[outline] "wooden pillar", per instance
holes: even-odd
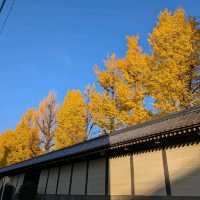
[[[163,166],[164,172],[165,182],[166,188],[166,192],[168,196],[171,196],[171,188],[170,183],[169,172],[167,158],[166,154],[166,150],[164,148],[162,151]]]

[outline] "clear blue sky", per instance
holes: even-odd
[[[28,108],[37,106],[41,99],[45,97],[49,90],[54,90],[57,94],[58,101],[61,102],[68,89],[77,88],[84,90],[86,85],[94,81],[93,68],[94,64],[102,64],[104,58],[114,52],[119,56],[123,56],[126,49],[125,39],[127,35],[135,34],[139,34],[141,38],[141,44],[146,51],[150,50],[147,41],[147,36],[151,31],[161,10],[165,8],[172,10],[182,6],[186,11],[188,15],[199,16],[200,0],[151,0],[82,0],[17,0],[3,32],[0,36],[0,132],[8,128],[14,128],[21,116]],[[0,16],[0,24],[2,24],[3,18],[7,10],[5,9],[3,15]],[[13,0],[7,0],[9,4]]]

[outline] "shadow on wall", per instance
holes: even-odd
[[[176,179],[170,182],[171,188],[172,196],[186,196],[190,197],[195,196],[200,196],[199,186],[200,176],[200,167],[199,167],[188,173],[185,173],[184,176],[180,176]],[[15,200],[35,200],[36,198],[35,190],[34,185],[32,182],[26,182],[26,183],[22,185],[19,191],[19,193],[17,197],[15,197]],[[152,199],[152,200],[156,199],[160,199],[161,196],[158,194],[162,194],[165,189],[164,187],[159,187],[164,184],[158,183],[157,184],[155,189],[151,194],[142,196],[144,195],[134,197],[134,199],[141,199],[141,197],[144,199]],[[117,196],[113,199],[120,200],[126,199],[130,199],[130,197],[126,198],[125,196]],[[60,197],[52,196],[52,200],[60,199],[58,198]],[[82,199],[86,200],[87,196],[83,197],[77,199]],[[8,198],[6,198],[2,200],[11,200]],[[67,200],[67,198],[71,199],[69,197],[65,197]],[[93,198],[87,198],[90,199],[95,199]]]
[[[29,181],[31,182],[27,182],[20,187],[18,196],[18,200],[35,200],[36,196],[36,192],[35,191],[37,190],[36,186],[33,182]]]
[[[181,176],[174,180],[170,180],[171,195],[174,196],[189,196],[187,197],[198,196],[199,198],[200,194],[199,186],[200,184],[200,167],[199,167],[188,173],[184,174],[184,176]],[[157,194],[160,194],[165,188],[159,187],[159,184],[158,187],[153,193],[152,196],[157,196]]]
[[[177,166],[174,166],[174,167],[170,169],[174,171],[169,175],[174,175],[173,180],[170,176],[170,183],[172,196],[187,197],[191,197],[200,196],[199,186],[200,182],[200,166],[197,166],[193,165],[194,163],[187,162],[185,165],[181,165],[181,174]],[[135,197],[133,198],[136,199],[141,199],[141,198],[150,200],[151,199],[159,199],[164,196],[165,196],[167,200],[169,198],[162,192],[165,191],[165,184],[162,183],[160,178],[156,184],[155,182],[155,186],[153,190],[151,190],[151,194],[145,195],[139,195]],[[33,192],[35,189],[31,184],[30,182],[26,182],[20,189],[19,199],[17,200],[34,200],[35,196]],[[67,196],[64,197],[64,199],[75,199],[73,200],[80,199],[78,200],[85,199],[83,200],[91,199],[95,200],[100,199],[106,199],[105,197],[97,198],[90,196],[83,196],[75,197],[72,195],[71,197]],[[116,196],[115,195],[110,199],[121,200],[128,199],[132,199],[132,197],[127,195],[121,196],[122,195]],[[47,197],[53,200],[60,199],[59,196],[54,195],[50,195]],[[176,172],[177,168],[178,170],[178,175]],[[136,195],[137,195],[137,191],[136,190]],[[110,185],[107,186],[110,187]]]
[[[12,185],[8,183],[6,183],[4,187],[5,188],[1,187],[0,192],[1,196],[0,194],[1,200],[13,200],[14,195],[15,191],[15,187]],[[2,193],[3,191],[3,195],[1,198]]]

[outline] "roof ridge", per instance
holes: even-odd
[[[89,142],[91,142],[95,140],[100,139],[100,138],[108,136],[109,135],[101,135],[97,137],[96,137],[86,140],[83,141],[79,143],[75,144],[59,149],[55,150],[39,155],[35,157],[31,158],[15,163],[9,165],[4,167],[0,167],[0,169],[1,169],[5,168],[9,166],[9,167],[15,165],[23,163],[27,161],[38,159],[49,155],[64,151],[64,150],[73,148],[77,146],[79,146],[83,144],[85,144]]]
[[[170,119],[174,118],[178,116],[187,114],[193,112],[199,111],[200,113],[200,103],[199,105],[193,106],[189,108],[183,110],[170,113],[167,114],[163,116],[161,116],[157,118],[150,119],[146,121],[136,124],[120,129],[112,132],[110,135],[114,135],[119,134],[126,131],[133,130],[140,128],[157,123]]]

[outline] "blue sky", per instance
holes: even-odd
[[[199,16],[200,0],[154,0],[150,1],[146,0],[100,0],[102,1],[93,0],[16,0],[15,4],[4,30],[0,35],[0,132],[9,128],[14,128],[23,113],[29,108],[36,107],[41,100],[47,95],[49,90],[54,90],[57,94],[58,102],[62,102],[64,96],[69,89],[77,88],[84,90],[85,86],[95,80],[93,69],[94,64],[102,65],[104,59],[114,51],[119,57],[124,55],[126,48],[126,36],[134,34],[140,35],[140,42],[145,51],[150,51],[147,41],[148,35],[151,31],[161,10],[165,8],[172,10],[182,6],[186,11],[188,15]],[[13,0],[9,0],[6,8],[0,17],[0,27],[2,23],[10,3]]]

